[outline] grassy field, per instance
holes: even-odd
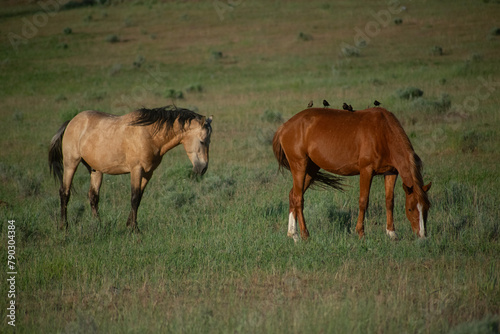
[[[15,333],[276,333],[500,333],[500,212],[499,208],[500,118],[500,4],[496,1],[334,1],[118,1],[96,6],[63,6],[54,0],[3,2],[0,11],[0,214],[1,240],[0,333],[14,331],[8,323],[9,288],[7,271],[9,219],[16,222]],[[305,196],[305,212],[311,239],[296,244],[286,236],[290,174],[279,175],[270,143],[276,127],[306,106],[311,98],[317,106],[325,98],[337,109],[345,102],[360,110],[378,100],[398,117],[425,165],[424,180],[432,183],[427,239],[418,241],[404,215],[404,193],[399,179],[396,192],[395,225],[401,240],[392,242],[386,235],[383,178],[374,179],[363,241],[355,234],[358,200],[358,177],[346,178],[346,193],[310,189]],[[189,179],[190,163],[182,147],[169,151],[147,187],[139,212],[140,235],[130,234],[125,225],[129,210],[130,185],[129,176],[105,176],[100,201],[101,222],[92,219],[86,194],[89,180],[85,167],[78,170],[68,212],[70,228],[66,233],[57,230],[59,210],[58,186],[50,176],[47,161],[48,144],[60,125],[80,111],[92,108],[120,115],[144,106],[152,108],[173,103],[214,117],[209,170],[202,179]]]

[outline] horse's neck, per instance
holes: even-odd
[[[415,182],[414,174],[414,170],[415,166],[412,160],[413,159],[414,151],[402,146],[403,145],[397,145],[400,146],[394,149],[397,152],[393,152],[393,157],[394,161],[393,162],[394,166],[397,170],[404,184],[409,187],[413,186]]]
[[[179,131],[175,131],[169,130],[171,131],[165,131],[158,133],[155,137],[155,144],[159,147],[160,151],[160,155],[163,156],[167,152],[173,148],[181,144],[184,132]]]

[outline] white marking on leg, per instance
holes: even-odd
[[[292,211],[289,215],[289,220],[288,231],[287,236],[293,238],[296,243],[299,239],[297,228],[296,220]]]
[[[386,229],[386,232],[389,237],[393,240],[397,240],[397,235],[395,231],[393,231]]]
[[[422,213],[423,206],[419,203],[418,202],[417,207],[419,214],[419,236],[423,238],[424,236],[425,238],[425,230],[424,226],[423,211]]]
[[[289,214],[288,231],[287,236],[291,237],[293,234],[294,219],[293,214],[291,211]]]

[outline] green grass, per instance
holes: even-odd
[[[363,30],[375,13],[388,8],[386,1],[289,2],[241,1],[219,15],[212,2],[176,2],[138,1],[76,8],[58,12],[15,52],[7,33],[22,34],[24,18],[30,21],[41,9],[35,4],[8,4],[0,10],[0,197],[1,259],[7,263],[7,220],[16,219],[17,305],[16,331],[20,333],[145,333],[165,332],[212,333],[334,333],[498,333],[500,312],[499,136],[500,37],[491,33],[500,9],[495,1],[460,2],[450,1],[411,3],[367,42],[356,57],[341,56],[341,43],[355,44],[356,27]],[[363,241],[354,232],[358,202],[358,177],[345,178],[348,186],[344,193],[316,190],[306,192],[304,212],[312,238],[296,244],[286,236],[290,174],[280,175],[269,142],[280,123],[305,108],[312,98],[317,107],[324,98],[339,109],[344,101],[359,110],[378,100],[398,117],[425,165],[424,180],[433,181],[427,239],[417,241],[404,214],[404,194],[398,179],[396,195],[395,224],[400,240],[394,243],[385,234],[383,178],[374,178]],[[209,170],[202,179],[189,178],[190,163],[181,146],[168,153],[147,187],[139,212],[140,235],[130,234],[125,225],[130,207],[129,176],[104,176],[100,204],[101,222],[92,219],[86,196],[89,178],[84,167],[77,172],[68,212],[70,231],[56,230],[59,214],[58,186],[49,175],[47,163],[48,143],[61,124],[81,110],[94,109],[120,114],[142,107],[157,107],[172,103],[171,90],[184,96],[174,103],[214,117]],[[10,332],[6,320],[7,286],[0,284],[0,332]],[[401,100],[397,92],[413,86],[423,91],[421,99]],[[442,56],[430,52],[436,45],[443,49]],[[0,270],[0,279],[5,283],[7,270]],[[120,40],[111,44],[106,37],[117,36]],[[494,83],[484,88],[484,79]]]

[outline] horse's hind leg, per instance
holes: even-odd
[[[71,188],[72,181],[77,168],[80,161],[64,161],[64,170],[62,184],[60,189],[61,215],[61,220],[60,229],[64,229],[64,228],[68,229],[67,212],[67,206],[70,198]]]
[[[293,186],[290,192],[289,197],[290,208],[289,217],[288,236],[293,238],[295,242],[298,241],[297,226],[297,222],[299,223],[302,239],[307,240],[309,236],[309,233],[305,221],[303,213],[304,202],[303,195],[313,180],[313,175],[315,175],[319,168],[312,168],[316,171],[308,171],[307,162],[305,162],[291,166],[291,170],[293,178]]]
[[[386,232],[389,237],[394,240],[398,238],[397,237],[394,226],[393,214],[394,202],[394,190],[397,177],[397,174],[393,175],[384,175],[385,189],[386,203],[387,221],[387,225]]]
[[[89,199],[92,211],[93,217],[99,219],[98,207],[99,199],[99,191],[102,183],[103,173],[98,171],[92,170],[91,171],[90,184],[90,188],[88,194]]]

